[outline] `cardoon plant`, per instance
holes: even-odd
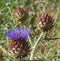
[[[26,39],[30,33],[31,32],[27,29],[23,28],[15,28],[11,30],[8,30],[6,33],[6,34],[11,40],[10,39],[9,47],[9,51],[12,55],[13,52],[13,56],[18,57],[19,56],[20,57],[24,57],[28,54],[29,50],[29,47],[27,42]]]

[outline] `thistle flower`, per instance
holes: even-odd
[[[15,8],[14,12],[13,12],[15,20],[23,20],[24,17],[24,21],[27,17],[27,14],[25,10],[22,8],[18,7],[16,8]]]
[[[31,32],[27,29],[21,28],[14,28],[14,29],[7,31],[6,34],[8,37],[14,40],[18,40],[18,39],[22,40],[27,38],[30,33]]]
[[[41,28],[44,28],[42,29],[46,31],[52,29],[54,20],[52,19],[54,18],[50,17],[52,16],[47,13],[45,13],[40,15],[39,14],[38,22]]]
[[[9,44],[9,48],[11,55],[13,52],[13,57],[15,54],[15,57],[19,57],[17,56],[22,57],[26,56],[29,51],[29,47],[27,42],[26,39],[30,33],[31,32],[27,29],[23,28],[14,28],[14,29],[7,31],[6,34],[10,39],[11,37],[11,40]]]

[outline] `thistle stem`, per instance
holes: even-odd
[[[33,55],[37,45],[41,38],[43,34],[42,32],[39,37],[33,47],[31,53],[30,59],[28,60],[32,60],[33,59]]]
[[[7,53],[5,49],[2,48],[1,44],[0,46],[0,50],[1,48],[3,52],[4,51],[4,53]]]
[[[4,52],[4,55],[5,53],[7,57],[9,55],[10,57],[10,53],[7,51],[0,45],[0,49]]]
[[[28,36],[29,42],[32,47],[32,43],[30,37],[30,36]]]
[[[15,23],[14,20],[15,22],[13,15],[9,6],[7,6],[8,9],[10,14],[13,21],[13,23]]]
[[[58,16],[59,7],[58,9],[57,7],[57,11],[55,15],[55,19],[54,24],[56,23]]]

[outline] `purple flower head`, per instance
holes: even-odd
[[[8,30],[6,33],[6,35],[10,38],[16,40],[21,39],[22,40],[27,38],[30,33],[30,31],[28,29],[24,28],[15,28],[11,30]]]

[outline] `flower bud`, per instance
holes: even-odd
[[[52,16],[47,13],[46,13],[39,15],[38,22],[41,28],[46,31],[52,29],[54,20],[52,19],[54,18],[50,17]]]
[[[27,14],[25,10],[22,8],[19,7],[15,8],[15,9],[13,13],[14,19],[17,20],[23,20],[24,17],[24,21],[27,17]]]

